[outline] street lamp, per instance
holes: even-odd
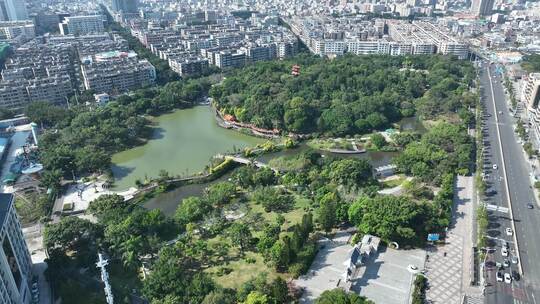
[[[71,170],[73,182],[76,182],[76,178],[74,168],[74,163],[75,162],[71,161],[69,163],[71,166]]]

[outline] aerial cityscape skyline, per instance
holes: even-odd
[[[536,238],[540,217],[540,2],[526,0],[103,0],[0,0],[0,273],[0,303],[32,303],[264,304],[291,303],[420,304],[535,303],[540,296],[540,247]]]

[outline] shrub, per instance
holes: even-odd
[[[307,271],[302,263],[292,263],[288,268],[288,273],[290,273],[294,278],[298,278],[299,276],[303,274]]]
[[[233,270],[231,268],[225,267],[221,267],[217,269],[216,275],[220,277],[224,275],[226,275],[232,272]]]
[[[417,275],[415,280],[414,283],[414,287],[412,299],[412,304],[424,304],[425,300],[425,292],[427,285],[427,279],[425,276],[421,275]]]

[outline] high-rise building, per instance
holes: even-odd
[[[35,36],[35,27],[33,22],[29,20],[23,21],[0,21],[0,39],[14,39],[23,35],[25,39],[33,39]]]
[[[7,11],[5,6],[5,2],[1,0],[0,1],[0,21],[9,21],[7,14]]]
[[[137,13],[138,0],[112,0],[112,9],[117,12],[123,11],[121,12],[125,13]]]
[[[83,82],[86,90],[92,90],[97,93],[106,93],[115,95],[155,84],[156,72],[154,66],[146,60],[139,60],[136,58],[111,58],[111,60],[98,61],[81,65],[81,69],[83,78]]]
[[[32,277],[31,270],[32,263],[28,249],[23,236],[21,226],[16,213],[13,194],[4,193],[0,193],[0,223],[1,227],[0,234],[0,240],[1,244],[0,251],[0,303],[21,303],[26,304],[30,303],[32,297],[30,292],[29,285]]]
[[[539,107],[540,97],[540,73],[530,73],[527,78],[524,85],[522,91],[522,95],[521,97],[523,101],[528,107],[537,108]]]
[[[539,106],[540,100],[540,73],[531,73],[525,78],[525,82],[521,94],[521,99],[526,106],[529,122],[531,126],[529,134],[531,135],[532,141],[536,148],[540,147],[540,110]]]
[[[77,16],[65,17],[62,23],[59,24],[61,35],[82,35],[100,33],[104,32],[103,16],[99,15],[88,15],[84,16]]]
[[[25,0],[0,0],[1,3],[2,1],[4,6],[0,5],[4,11],[5,15],[9,21],[27,20],[28,18],[28,14],[27,12]]]
[[[494,3],[494,0],[473,0],[472,2],[471,9],[472,13],[473,13],[477,16],[486,16],[491,14],[492,12],[493,7]]]

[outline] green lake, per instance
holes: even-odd
[[[221,128],[216,124],[212,109],[207,106],[198,106],[190,109],[178,110],[172,113],[163,115],[152,119],[155,123],[154,133],[151,139],[144,145],[127,150],[113,155],[112,160],[113,164],[112,169],[115,180],[115,189],[122,190],[135,186],[135,179],[144,179],[145,176],[156,177],[161,169],[164,169],[172,175],[183,174],[193,174],[202,171],[214,155],[231,151],[249,146],[254,146],[266,140],[257,138],[234,131]]]

